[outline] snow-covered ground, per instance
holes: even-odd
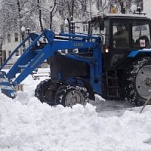
[[[44,103],[42,104],[38,99],[34,97],[34,90],[37,84],[42,80],[49,77],[42,77],[38,80],[33,80],[32,76],[28,76],[23,82],[24,86],[24,92],[19,91],[16,98],[13,100],[0,93],[0,151],[151,151],[151,106],[147,106],[144,110],[142,114],[139,113],[141,108],[132,108],[131,105],[126,102],[120,102],[104,101],[100,96],[96,96],[96,102],[91,102],[84,107],[81,105],[77,105],[72,108],[67,107],[59,106],[52,107]]]

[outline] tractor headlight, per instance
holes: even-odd
[[[104,52],[107,53],[109,53],[109,49],[106,45],[104,48]]]

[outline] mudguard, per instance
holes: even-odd
[[[134,50],[129,53],[128,58],[133,58],[142,53],[150,53],[151,55],[151,49],[142,49],[140,50]]]

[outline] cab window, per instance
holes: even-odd
[[[107,44],[108,46],[109,42],[109,32],[108,34],[109,30],[109,26],[107,22],[105,22],[104,27],[104,29],[102,30],[100,30],[100,25],[98,21],[96,22],[92,22],[90,25],[90,33],[93,35],[101,36],[102,38],[102,42],[103,44]]]
[[[132,36],[133,44],[135,48],[140,48],[149,47],[150,43],[150,34],[149,23],[147,22],[133,22],[132,25]]]
[[[112,29],[113,33],[112,32],[113,40],[113,48],[128,48],[129,46],[129,36],[128,23],[124,23],[117,22],[113,23]]]

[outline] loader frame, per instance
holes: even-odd
[[[0,85],[2,92],[6,95],[11,98],[15,98],[16,94],[16,87],[30,74],[42,63],[47,59],[52,57],[55,55],[60,55],[70,59],[80,61],[78,62],[83,62],[89,65],[89,79],[87,79],[91,86],[94,92],[99,93],[101,93],[102,89],[102,54],[101,49],[102,51],[101,44],[100,46],[101,41],[100,37],[94,36],[90,36],[82,34],[71,34],[62,33],[57,37],[55,37],[55,34],[50,30],[45,29],[40,35],[34,33],[30,33],[28,37],[13,51],[3,64],[0,69]],[[12,57],[28,40],[32,41],[31,43],[19,58],[14,64],[8,72],[4,72],[3,70],[9,61]],[[37,43],[39,43],[42,37],[45,37],[46,41],[45,43],[41,43],[38,47]],[[92,55],[90,56],[82,56],[81,53],[88,53],[86,52],[91,51]],[[66,50],[75,50],[73,49],[78,49],[78,53],[74,53],[74,51],[66,53],[63,52]],[[62,77],[61,78],[61,73],[58,73],[57,80],[57,82],[61,81]],[[71,81],[69,80],[73,78],[72,77],[68,77],[65,81]]]

